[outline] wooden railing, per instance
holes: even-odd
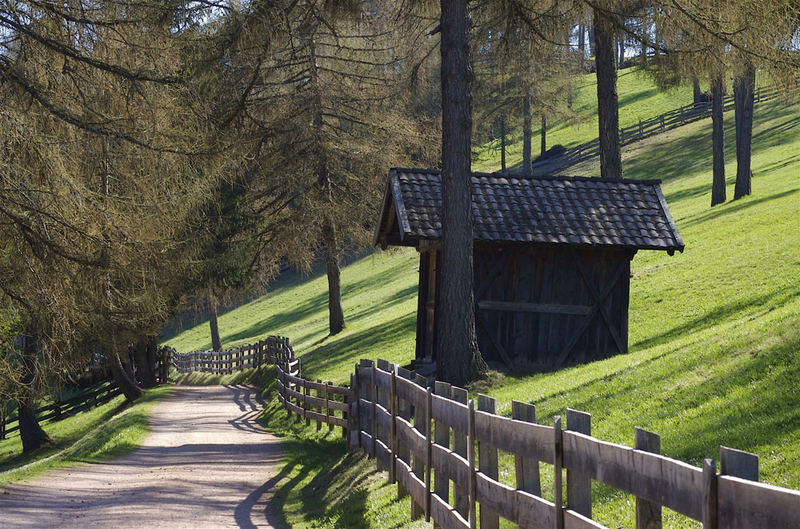
[[[244,369],[255,368],[268,364],[277,364],[294,359],[294,354],[289,344],[288,338],[274,336],[270,336],[265,339],[254,344],[250,344],[223,351],[196,351],[188,353],[172,353],[171,358],[172,364],[179,373],[186,373],[195,371],[219,374],[227,374]]]
[[[286,408],[288,415],[295,414],[298,419],[305,419],[306,425],[310,425],[312,420],[316,422],[316,429],[320,430],[323,423],[327,424],[329,428],[338,427],[342,428],[342,434],[346,437],[349,426],[349,416],[351,392],[350,387],[334,385],[330,382],[312,381],[302,378],[300,374],[301,369],[300,358],[282,365],[278,364],[278,401]]]
[[[681,126],[710,116],[712,104],[710,101],[680,107],[650,119],[641,120],[637,123],[619,130],[620,142],[622,146]],[[568,149],[561,156],[532,163],[532,170],[535,175],[549,174],[599,155],[599,139],[595,139]],[[754,96],[756,103],[772,100],[779,96],[798,92],[798,87],[788,90],[780,90],[774,87],[760,87],[755,90]],[[723,108],[726,112],[734,107],[734,96],[730,95],[723,98]]]
[[[121,394],[121,390],[112,382],[103,382],[80,392],[73,397],[37,408],[34,412],[39,423],[51,420],[57,421],[106,402]],[[0,439],[5,439],[8,435],[19,431],[19,425],[18,416],[8,417],[2,415],[5,411],[5,405],[2,405],[0,411]]]
[[[660,528],[664,506],[713,528],[800,527],[800,492],[758,483],[758,456],[721,446],[719,474],[714,460],[706,459],[702,468],[660,455],[660,436],[637,428],[634,448],[607,442],[591,437],[591,416],[568,408],[565,428],[557,416],[552,426],[536,423],[534,405],[512,401],[512,418],[497,415],[495,399],[479,394],[476,402],[469,399],[467,391],[438,381],[431,388],[426,379],[388,362],[361,361],[355,368],[350,388],[316,384],[278,368],[280,401],[288,411],[306,419],[348,428],[349,446],[366,451],[388,475],[389,481],[398,484],[400,494],[412,497],[411,518],[422,516],[444,529],[498,528],[500,516],[524,528],[604,528],[592,518],[592,479],[636,496],[636,528]],[[503,483],[499,478],[498,451],[512,454],[515,462],[515,484]],[[542,498],[540,464],[552,466],[552,501]],[[343,399],[331,407],[333,393]]]

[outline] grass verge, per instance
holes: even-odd
[[[146,391],[144,396],[132,405],[127,404],[123,396],[119,396],[106,403],[58,422],[46,424],[45,429],[54,442],[31,453],[23,454],[20,436],[15,436],[0,442],[0,486],[32,478],[46,472],[80,463],[93,463],[105,461],[127,453],[137,448],[149,432],[149,413],[151,406],[168,395],[172,386],[163,386]]]

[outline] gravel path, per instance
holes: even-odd
[[[260,406],[256,389],[246,386],[181,387],[177,386],[169,397],[152,408],[150,434],[140,448],[129,454],[102,464],[89,464],[52,472],[26,483],[14,485],[0,493],[0,528],[133,528],[137,529],[182,528],[280,528],[279,515],[267,504],[275,487],[280,448],[278,439],[263,430],[255,421]]]

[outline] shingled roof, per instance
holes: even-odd
[[[476,173],[472,176],[474,229],[475,241],[488,241],[665,250],[671,254],[676,250],[683,251],[684,245],[659,186],[661,181],[623,180],[571,177],[520,177],[509,175]],[[441,180],[440,172],[435,170],[394,168],[390,170],[388,186],[375,242],[382,245],[416,246],[421,240],[435,240],[440,238]]]

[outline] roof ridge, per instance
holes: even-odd
[[[483,177],[502,178],[507,178],[521,180],[550,181],[554,180],[563,181],[584,181],[601,184],[618,184],[622,183],[626,184],[647,185],[659,185],[663,182],[659,179],[635,179],[591,177],[563,175],[541,175],[521,174],[505,172],[472,172],[472,177],[483,178]],[[436,175],[441,175],[441,170],[433,168],[418,168],[392,167],[389,172],[399,172]]]

